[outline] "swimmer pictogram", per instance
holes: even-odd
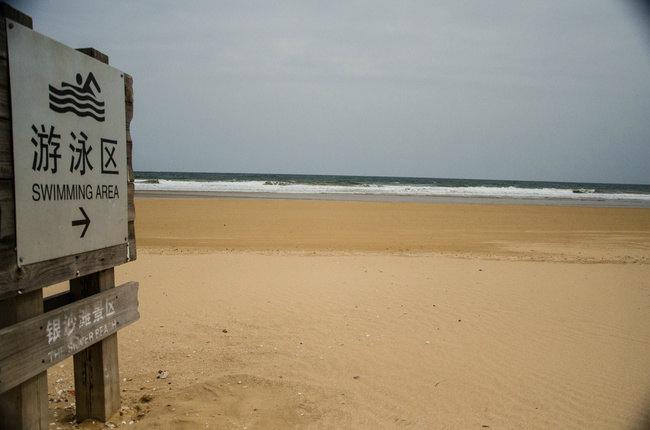
[[[49,106],[51,110],[61,113],[71,112],[80,117],[90,117],[101,123],[105,120],[105,103],[98,97],[101,92],[100,85],[91,71],[84,80],[81,73],[76,74],[76,85],[66,82],[61,82],[60,89],[53,85],[49,84]]]

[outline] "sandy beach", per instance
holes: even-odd
[[[116,268],[117,282],[139,281],[141,320],[118,333],[123,410],[110,421],[126,428],[460,428],[510,428],[643,429],[650,425],[650,209],[592,207],[296,200],[136,198],[138,261]],[[70,358],[48,372],[52,428],[69,428],[74,414]],[[81,428],[102,428],[88,421]],[[60,285],[48,289],[50,294],[65,287]]]
[[[5,0],[0,9],[0,430],[218,429],[239,430],[332,429],[418,429],[650,430],[650,1],[557,2],[504,0],[498,2],[316,2],[109,2]]]

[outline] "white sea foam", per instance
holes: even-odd
[[[624,200],[650,202],[650,195],[646,194],[618,193],[595,193],[591,190],[580,190],[576,192],[570,189],[544,188],[496,187],[479,186],[475,187],[453,187],[422,185],[327,185],[284,183],[280,184],[261,181],[188,181],[160,179],[158,183],[148,183],[141,180],[135,180],[135,190],[161,191],[210,192],[269,193],[305,194],[354,194],[377,195],[431,196],[450,197],[479,197],[502,198],[594,200]]]

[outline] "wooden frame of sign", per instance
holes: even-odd
[[[133,82],[131,76],[124,74],[128,177],[128,243],[22,266],[17,264],[11,103],[6,25],[8,19],[32,29],[32,18],[4,3],[0,3],[0,428],[25,429],[48,429],[47,367],[73,354],[77,421],[94,418],[104,421],[119,410],[120,400],[116,330],[136,320],[139,316],[137,310],[137,282],[115,288],[114,266],[136,259],[134,192],[130,124],[133,114]],[[55,342],[46,348],[23,337],[41,333],[52,323],[73,312],[87,312],[98,300],[106,306],[106,324],[90,326],[70,334],[85,341],[73,347],[60,345]],[[43,287],[70,280],[70,291],[43,299]],[[92,48],[84,48],[79,51],[108,65],[108,56]],[[16,353],[31,357],[31,365],[25,366],[26,361],[17,359]],[[117,302],[119,308],[109,317],[109,307],[114,310]],[[17,339],[22,339],[20,351],[16,350]]]

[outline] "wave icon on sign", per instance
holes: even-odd
[[[101,89],[92,72],[90,72],[84,81],[80,73],[76,74],[76,85],[65,82],[61,82],[60,89],[49,84],[49,106],[51,110],[61,113],[71,112],[80,117],[90,117],[101,123],[105,120],[105,103],[97,97],[101,93]]]

